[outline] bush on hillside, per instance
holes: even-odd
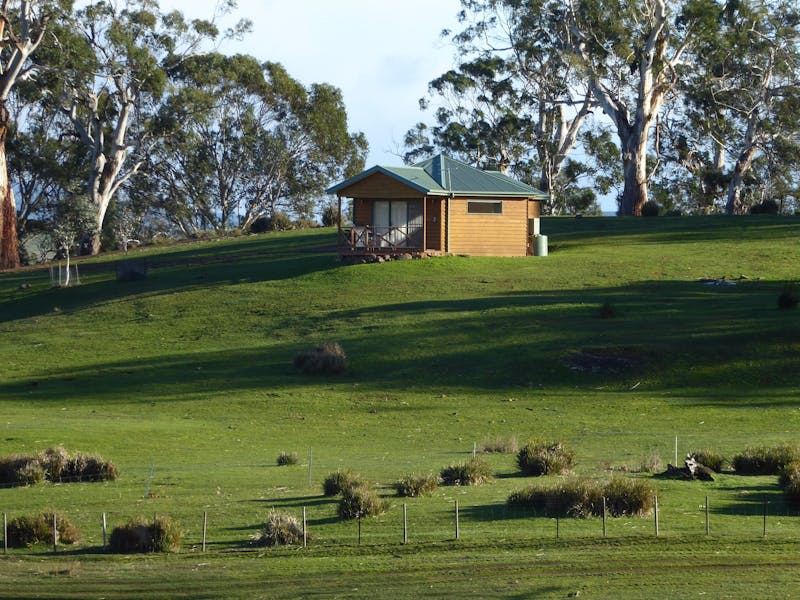
[[[790,284],[785,284],[782,290],[778,297],[778,307],[781,309],[795,309],[800,301],[800,295],[794,285]]]
[[[712,450],[705,449],[692,453],[692,454],[697,462],[717,473],[721,473],[727,464],[729,460],[721,454]]]
[[[299,217],[292,222],[292,228],[297,230],[317,228],[319,225],[315,220],[305,217]]]
[[[37,515],[30,515],[17,517],[8,522],[7,528],[8,546],[14,548],[28,547],[40,543],[53,544],[53,512],[45,512]],[[58,542],[64,544],[73,544],[79,540],[79,533],[77,529],[66,517],[59,513],[55,513]]]
[[[514,454],[518,451],[519,447],[518,441],[516,436],[504,437],[498,436],[493,438],[487,438],[482,441],[480,445],[480,451],[487,454],[492,453]]]
[[[552,474],[565,474],[574,466],[574,452],[561,442],[548,442],[540,440],[531,440],[517,453],[517,464],[525,475],[538,476]]]
[[[348,469],[340,469],[328,475],[323,482],[323,491],[324,495],[329,497],[342,493],[346,490],[355,487],[366,485],[366,481],[359,475]]]
[[[109,551],[116,553],[158,553],[176,551],[180,548],[181,534],[178,524],[169,517],[158,517],[150,522],[143,517],[138,517],[123,525],[114,528],[111,533],[109,541]]]
[[[763,201],[754,205],[750,209],[750,213],[755,215],[756,214],[777,215],[779,213],[780,209],[778,202],[773,199],[767,199]]]
[[[650,200],[645,202],[642,206],[641,211],[641,215],[644,217],[656,217],[660,215],[661,209],[660,205],[654,201]]]
[[[430,494],[438,488],[440,480],[438,476],[431,474],[426,475],[407,475],[395,482],[394,487],[398,495],[402,497],[417,497]]]
[[[566,479],[549,486],[533,485],[513,493],[509,496],[507,501],[509,505],[533,509],[545,516],[554,517],[586,517],[593,514],[593,506],[599,502],[602,507],[602,495],[599,488],[594,482],[583,479]]]
[[[331,203],[323,208],[321,215],[321,221],[323,226],[327,227],[336,226],[339,224],[340,218],[338,206]]]
[[[602,487],[602,495],[606,500],[606,506],[607,514],[613,517],[643,515],[649,513],[653,506],[657,491],[651,482],[646,479],[634,478],[614,477]],[[599,511],[593,514],[602,514],[602,503]]]
[[[611,516],[622,516],[645,515],[652,509],[657,491],[649,480],[616,477],[603,484],[599,484],[593,481],[584,479],[567,479],[548,486],[534,485],[509,495],[508,504],[533,509],[551,517],[582,517],[602,515],[604,497],[607,514]]]
[[[600,318],[605,319],[609,319],[615,317],[617,313],[616,309],[613,304],[607,302],[602,304],[599,310],[599,314]]]
[[[338,511],[340,518],[345,519],[353,519],[381,515],[387,508],[387,503],[377,495],[375,491],[363,485],[348,488],[342,491],[342,497],[340,501]]]
[[[0,484],[11,485],[32,485],[46,480],[54,483],[110,481],[118,478],[119,472],[115,465],[99,456],[78,452],[70,454],[62,447],[56,447],[31,455],[11,455],[0,457]]]
[[[655,473],[663,471],[663,462],[660,455],[656,452],[652,452],[644,458],[640,466],[639,471],[645,473]]]
[[[771,447],[765,446],[749,447],[741,453],[734,456],[732,460],[733,467],[737,475],[778,475],[785,466],[792,462],[800,460],[800,449],[796,444],[784,443]]]
[[[338,343],[324,343],[310,350],[300,352],[295,355],[294,362],[294,366],[303,373],[317,375],[331,375],[340,374],[346,369],[346,356],[344,351]]]
[[[260,546],[298,545],[303,543],[303,528],[301,522],[293,516],[285,512],[272,510],[270,513],[264,526],[253,538],[253,544]]]
[[[258,218],[250,225],[249,229],[250,233],[264,233],[274,231],[286,231],[294,228],[294,224],[288,214],[277,210],[272,216],[263,216]]]
[[[786,504],[796,508],[800,505],[800,461],[793,461],[785,465],[781,472],[779,478],[779,484],[783,491]]]
[[[297,453],[293,452],[289,453],[284,451],[282,451],[278,456],[276,460],[277,465],[280,466],[294,465],[298,463],[299,459]]]
[[[488,462],[480,456],[478,456],[465,463],[447,466],[441,470],[440,477],[443,484],[451,486],[458,485],[464,486],[469,485],[479,485],[492,479],[492,469]]]

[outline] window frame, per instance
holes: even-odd
[[[504,213],[503,200],[492,200],[468,199],[466,211],[468,215],[495,216],[503,216]],[[474,211],[470,210],[470,204],[479,204],[484,205],[499,206],[499,211],[494,210],[490,211]]]

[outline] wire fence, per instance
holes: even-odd
[[[376,545],[451,542],[463,539],[480,540],[490,543],[511,540],[579,539],[594,538],[627,539],[646,537],[678,537],[682,539],[739,538],[764,538],[800,540],[800,515],[795,511],[786,511],[784,504],[763,495],[754,503],[713,506],[708,496],[699,497],[696,505],[665,509],[654,498],[654,509],[646,516],[611,517],[604,511],[600,516],[584,518],[547,517],[534,510],[498,504],[476,504],[457,499],[427,498],[420,504],[414,499],[394,502],[387,512],[380,516],[341,521],[335,514],[336,498],[306,498],[284,502],[279,510],[295,516],[303,525],[303,545],[327,546],[372,544]],[[183,533],[183,549],[196,552],[236,550],[251,546],[254,535],[264,523],[256,517],[245,522],[239,514],[232,518],[223,511],[183,511],[177,520]],[[81,514],[81,542],[68,546],[71,551],[92,553],[107,550],[112,523],[120,523],[130,519],[135,515],[113,511]],[[23,514],[3,511],[3,552],[57,552],[68,547],[60,543],[55,522],[50,530],[52,539],[23,549],[12,549],[8,533],[10,521]],[[74,511],[56,511],[47,517],[69,518]],[[173,516],[168,513],[153,512],[152,518]]]

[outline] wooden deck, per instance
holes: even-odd
[[[344,228],[339,232],[338,248],[339,254],[352,256],[365,255],[418,254],[425,252],[424,243],[424,227],[388,227],[354,226],[349,228]]]

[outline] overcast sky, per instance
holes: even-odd
[[[427,83],[454,65],[454,47],[439,35],[444,28],[456,29],[460,1],[455,0],[241,0],[235,15],[253,21],[253,31],[240,43],[228,42],[220,50],[226,54],[241,53],[250,54],[262,61],[281,62],[290,75],[307,86],[314,82],[332,84],[342,90],[349,118],[350,130],[365,132],[370,148],[367,164],[401,165],[402,161],[396,154],[406,131],[427,116],[419,110],[418,100],[427,93]],[[177,8],[189,18],[211,18],[217,0],[161,0],[162,10]],[[229,26],[237,19],[229,17],[226,22]]]

